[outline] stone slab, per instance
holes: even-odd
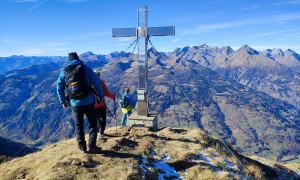
[[[157,114],[154,113],[150,114],[146,115],[148,116],[142,115],[138,115],[136,111],[129,115],[128,120],[128,126],[137,127],[144,127],[153,128],[153,130],[157,130],[158,129],[158,125]]]

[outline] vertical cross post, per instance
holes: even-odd
[[[138,69],[139,75],[138,73],[139,78],[138,97],[138,114],[141,115],[147,115],[148,108],[147,93],[148,70],[148,58],[147,54],[148,46],[148,37],[147,33],[148,19],[148,11],[147,7],[143,6],[139,7],[138,8],[138,26],[137,30],[138,36],[138,61],[139,71]]]
[[[138,106],[137,115],[148,116],[148,101],[147,92],[148,70],[148,54],[147,56],[149,36],[162,36],[175,35],[175,26],[153,27],[148,27],[148,10],[147,6],[139,6],[138,9],[138,28],[112,28],[112,37],[134,37],[134,36],[138,38],[138,95]]]

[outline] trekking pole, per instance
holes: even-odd
[[[114,115],[112,113],[106,105],[105,106],[105,107],[107,111],[108,113],[109,111],[109,114],[113,117],[111,118],[115,119]]]
[[[109,111],[109,113],[114,120],[115,118],[116,124],[116,134],[117,132],[117,119],[114,115],[105,104],[105,107],[107,111],[108,113]]]
[[[114,99],[114,111],[116,122],[116,135],[117,133],[117,115],[116,110],[117,112],[116,103],[116,97]],[[116,95],[115,92],[113,93]]]

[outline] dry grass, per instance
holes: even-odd
[[[138,173],[138,171],[128,164],[132,163],[132,165],[138,166],[138,160],[130,157],[123,159],[119,157],[112,158],[110,155],[106,156],[101,154],[81,154],[77,149],[77,144],[75,139],[71,139],[71,140],[60,142],[46,147],[40,152],[28,155],[22,158],[17,158],[0,166],[0,173],[1,179],[21,179],[81,179],[126,179],[131,174]],[[120,137],[116,137],[115,139],[105,145],[102,146],[103,149],[109,148],[115,144]],[[121,174],[117,174],[114,172],[121,172]],[[98,141],[98,145],[100,145]]]
[[[0,155],[0,164],[6,162],[10,160],[10,158],[3,155]]]
[[[299,175],[300,175],[300,164],[296,163],[287,163],[289,164],[285,164],[284,166],[294,171]]]
[[[221,179],[219,180],[223,179],[222,180],[224,179],[224,177],[223,175],[219,177],[215,172],[207,168],[202,168],[199,166],[194,166],[196,167],[192,167],[188,169],[187,170],[187,179],[191,179],[204,180],[214,180]]]
[[[249,176],[253,177],[257,180],[261,180],[265,179],[264,176],[264,174],[260,168],[252,164],[251,165],[247,165],[246,167],[248,171],[246,173],[247,176]]]
[[[152,163],[162,161],[163,158],[169,157],[165,165],[170,166],[176,170],[182,179],[231,179],[237,177],[231,177],[232,170],[228,170],[226,166],[228,162],[235,164],[230,155],[228,156],[216,148],[214,144],[215,140],[211,139],[201,131],[195,130],[165,128],[157,132],[152,132],[142,128],[118,128],[118,133],[114,127],[106,130],[108,136],[98,140],[97,145],[103,149],[100,154],[81,154],[77,149],[77,143],[75,139],[71,139],[47,146],[42,151],[25,156],[21,158],[17,158],[5,163],[0,164],[0,179],[28,179],[32,180],[39,179],[117,179],[157,179],[159,173],[163,173],[161,169],[156,169]],[[257,179],[262,179],[263,172],[257,166],[248,166],[249,171],[248,175]],[[142,171],[141,164],[143,158],[147,158],[147,163]]]

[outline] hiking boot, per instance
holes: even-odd
[[[92,146],[88,148],[88,152],[91,153],[97,153],[101,151],[102,149],[99,147],[95,145],[96,146]]]
[[[87,151],[86,147],[82,146],[79,146],[79,149],[78,149],[80,153],[86,153]]]

